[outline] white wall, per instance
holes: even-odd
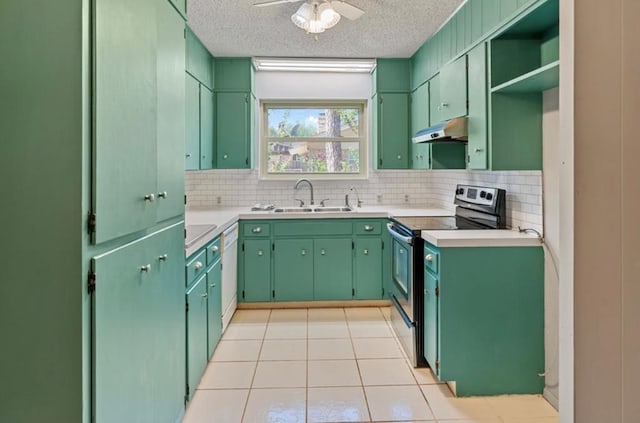
[[[269,71],[269,72],[255,72],[255,95],[259,99],[369,99],[371,95],[371,78],[369,73],[326,73],[304,72],[281,72]]]

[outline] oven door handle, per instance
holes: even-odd
[[[411,321],[402,307],[394,294],[393,293],[390,297],[395,307],[402,318],[404,322],[408,328],[412,328],[415,327],[415,322]]]
[[[392,237],[398,240],[413,246],[413,239],[412,237],[408,237],[401,234],[394,230],[394,225],[391,223],[387,223],[387,228]]]

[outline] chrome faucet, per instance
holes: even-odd
[[[300,184],[304,182],[305,182],[309,185],[310,191],[310,205],[314,205],[314,199],[313,186],[309,179],[303,178],[301,179],[300,179],[295,183],[294,190],[298,190]]]
[[[362,207],[362,203],[364,203],[360,200],[359,195],[357,189],[353,186],[351,186],[349,190],[354,192],[356,196],[357,206],[358,208]]]

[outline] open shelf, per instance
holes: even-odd
[[[491,89],[491,93],[516,93],[539,92],[559,86],[559,59],[546,65],[496,86]]]

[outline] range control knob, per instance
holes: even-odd
[[[491,193],[486,193],[486,199],[488,200],[492,200],[493,196],[493,194]]]
[[[481,191],[480,194],[480,198],[485,198],[487,195],[488,194],[484,191]]]
[[[463,195],[464,193],[464,188],[458,188],[457,190],[457,194],[459,195]]]

